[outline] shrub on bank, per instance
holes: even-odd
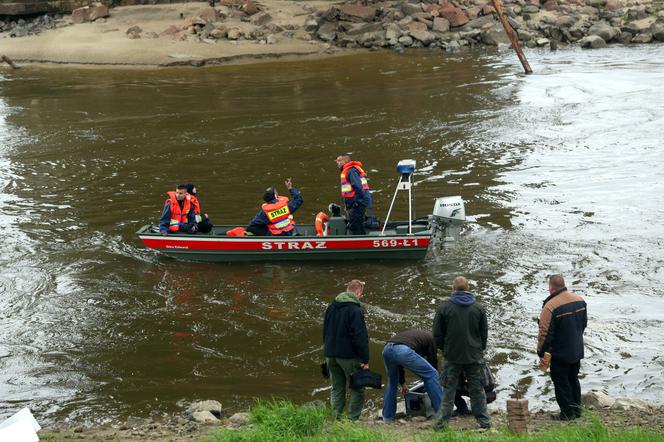
[[[403,436],[393,431],[398,425],[379,428],[369,428],[363,425],[347,421],[338,421],[333,419],[329,408],[323,405],[311,405],[297,406],[287,401],[274,401],[270,402],[259,402],[251,411],[251,426],[237,430],[231,429],[218,430],[201,441],[214,442],[322,441],[385,442],[400,441]],[[658,442],[664,441],[664,437],[653,432],[638,430],[628,430],[610,431],[596,416],[591,416],[588,421],[553,428],[541,433],[517,436],[510,433],[504,428],[488,433],[449,430],[437,433],[430,431],[412,435],[414,442],[482,442],[486,441],[511,442]]]

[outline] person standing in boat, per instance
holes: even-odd
[[[299,191],[293,185],[290,177],[284,182],[292,198],[290,202],[288,197],[279,196],[275,188],[271,187],[266,190],[263,196],[264,203],[261,209],[249,224],[246,229],[249,234],[260,236],[291,236],[297,233],[294,220],[293,215],[299,208],[303,204],[303,200]]]
[[[335,161],[340,170],[340,176],[341,192],[348,216],[348,227],[352,235],[365,235],[366,233],[364,224],[366,208],[371,206],[371,196],[366,174],[362,167],[362,163],[357,161],[352,161],[350,154],[347,153],[339,155]]]
[[[197,231],[196,219],[191,199],[188,194],[186,185],[180,183],[174,191],[167,192],[168,198],[165,203],[162,213],[159,226],[160,231],[163,236],[173,233],[181,232],[194,233]]]
[[[209,233],[212,229],[213,226],[209,219],[208,215],[201,213],[200,205],[199,201],[197,197],[197,189],[194,183],[186,183],[187,192],[188,196],[191,201],[194,213],[197,229],[198,232],[205,233]]]

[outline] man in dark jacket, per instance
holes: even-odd
[[[442,351],[444,357],[443,374],[443,396],[440,410],[438,416],[438,422],[434,425],[434,429],[441,429],[447,426],[452,415],[456,391],[464,377],[467,381],[467,388],[470,395],[472,412],[482,428],[490,428],[490,417],[487,410],[485,391],[482,385],[482,369],[481,364],[487,343],[488,333],[488,326],[485,308],[480,304],[476,302],[474,294],[468,291],[468,284],[466,278],[459,276],[453,280],[453,293],[451,297],[440,304],[434,317],[433,332],[437,347]]]
[[[549,295],[544,301],[539,320],[539,330],[537,348],[537,354],[542,359],[545,352],[551,353],[550,370],[550,375],[553,382],[556,400],[560,408],[560,414],[553,418],[561,420],[572,420],[581,416],[581,391],[578,375],[580,367],[580,361],[584,356],[583,334],[587,324],[587,308],[586,303],[582,297],[567,290],[564,279],[561,275],[554,275],[549,278]],[[547,365],[546,360],[540,359],[541,364]]]
[[[287,228],[279,228],[281,232],[275,234],[281,236],[293,236],[297,231],[292,215],[298,210],[303,203],[302,197],[299,191],[293,186],[291,178],[289,178],[284,182],[292,198],[290,201],[286,198],[280,197],[274,187],[271,187],[266,190],[263,196],[264,201],[263,208],[259,211],[246,228],[246,232],[258,236],[262,236],[275,235],[274,223],[269,218],[268,214],[270,211],[267,207],[275,207],[283,200],[281,204],[287,207],[287,213],[291,221],[285,223]]]
[[[382,414],[383,420],[387,422],[393,422],[396,414],[397,396],[397,381],[404,396],[409,392],[405,382],[405,375],[404,368],[408,369],[419,376],[423,380],[425,389],[431,401],[432,408],[437,412],[440,406],[442,390],[438,381],[437,363],[437,351],[433,335],[429,332],[415,329],[411,329],[396,334],[386,344],[382,353],[385,364],[388,380],[384,398],[384,404]]]
[[[369,357],[368,334],[364,317],[360,302],[363,293],[364,283],[357,280],[353,280],[348,283],[346,292],[339,294],[328,307],[325,313],[323,329],[324,353],[328,367],[332,384],[331,403],[333,412],[338,419],[341,415],[345,405],[346,385],[350,380],[350,376],[356,371],[369,368]],[[364,402],[364,388],[350,390],[350,397],[348,411],[348,417],[352,420],[359,419]]]

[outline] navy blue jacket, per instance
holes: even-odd
[[[251,233],[258,236],[270,236],[271,234],[267,227],[269,224],[269,219],[263,210],[260,210],[252,220],[247,227],[246,230]],[[303,200],[299,191],[293,187],[290,191],[291,198],[288,203],[288,207],[291,214],[295,213],[303,203]],[[296,229],[289,232],[285,232],[278,236],[292,236]],[[274,199],[269,203],[275,203],[278,199]]]
[[[338,295],[325,311],[323,330],[324,356],[334,358],[358,358],[361,363],[368,363],[369,357],[368,334],[364,317],[360,302],[356,296],[350,293],[345,292]]]
[[[163,209],[159,224],[160,232],[169,232],[168,228],[169,228],[171,216],[170,201],[166,201],[165,205]],[[196,223],[193,207],[192,205],[188,215],[188,223]],[[179,223],[180,228],[187,227],[183,224]]]
[[[345,205],[347,209],[352,208],[356,203],[362,205],[366,207],[371,205],[371,193],[367,190],[362,190],[362,185],[360,175],[358,171],[355,167],[350,167],[347,172],[346,177],[347,180],[355,191],[355,195],[351,198],[344,198]]]

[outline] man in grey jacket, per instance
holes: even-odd
[[[481,362],[486,348],[488,335],[488,324],[484,306],[476,302],[474,294],[468,291],[468,283],[465,277],[457,276],[453,282],[453,292],[451,297],[441,303],[436,312],[433,325],[433,334],[438,348],[442,351],[444,358],[444,363],[442,371],[443,396],[437,422],[433,427],[438,430],[446,427],[452,415],[455,394],[461,380],[466,379],[468,391],[470,395],[472,412],[482,428],[490,428],[491,420],[487,410],[486,397],[482,382]]]

